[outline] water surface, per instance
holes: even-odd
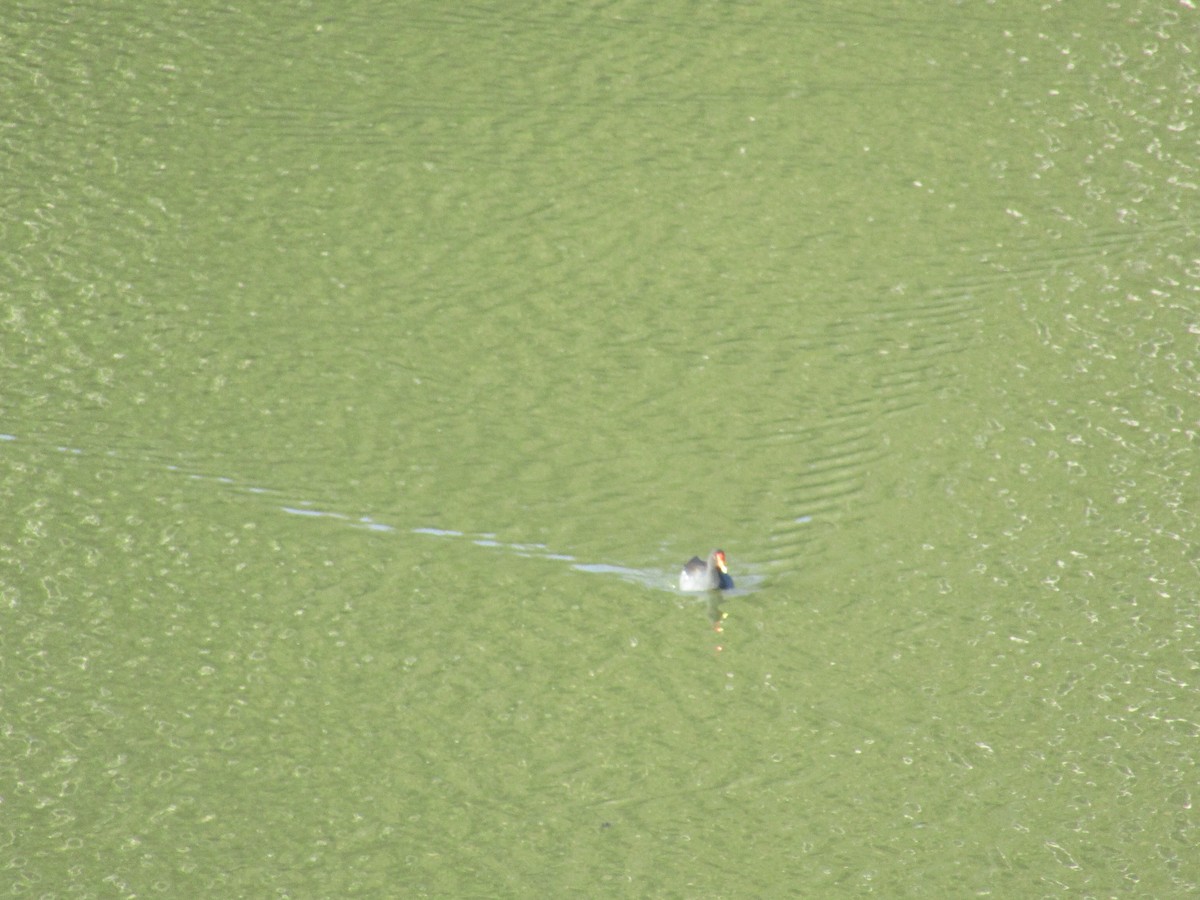
[[[1085,10],[1062,6],[578,6],[444,10],[365,3],[264,12],[128,5],[118,12],[21,10],[0,28],[7,114],[0,241],[3,390],[0,454],[4,784],[6,882],[13,893],[211,896],[628,894],[632,896],[1186,894],[1196,891],[1196,555],[1197,307],[1194,29],[1189,8],[1147,2]],[[680,563],[716,545],[728,551],[740,592],[715,604],[670,589]]]

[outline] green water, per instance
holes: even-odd
[[[1184,4],[1115,5],[543,5],[535,9],[374,4],[229,8],[126,4],[118,11],[25,5],[1,24],[0,231],[0,624],[0,885],[15,896],[107,896],[1191,896],[1200,882],[1194,788],[1198,754],[1196,444],[1199,422],[1195,18]],[[717,545],[727,550],[739,591],[716,604],[671,589],[680,563]]]

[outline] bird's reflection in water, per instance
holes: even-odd
[[[722,611],[719,604],[719,594],[716,592],[711,592],[707,602],[707,614],[714,631],[718,633],[723,632],[723,623],[728,614]]]

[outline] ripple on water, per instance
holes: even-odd
[[[955,393],[963,370],[958,358],[980,343],[983,316],[973,288],[952,285],[922,294],[902,287],[878,292],[867,300],[851,301],[810,320],[811,359],[820,370],[804,374],[792,416],[775,414],[740,439],[769,453],[776,467],[768,489],[776,504],[769,538],[772,556],[781,561],[812,556],[831,526],[863,509],[864,492],[873,473],[898,465],[911,448],[891,445],[892,424],[932,407]]]

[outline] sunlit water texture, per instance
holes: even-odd
[[[1197,895],[1197,434],[1200,429],[1196,14],[1190,2],[1117,4],[388,6],[16,6],[0,25],[3,153],[0,157],[0,497],[2,889],[25,896],[388,896],[887,897]],[[727,550],[737,590],[699,597],[676,590],[680,564],[716,546]]]

